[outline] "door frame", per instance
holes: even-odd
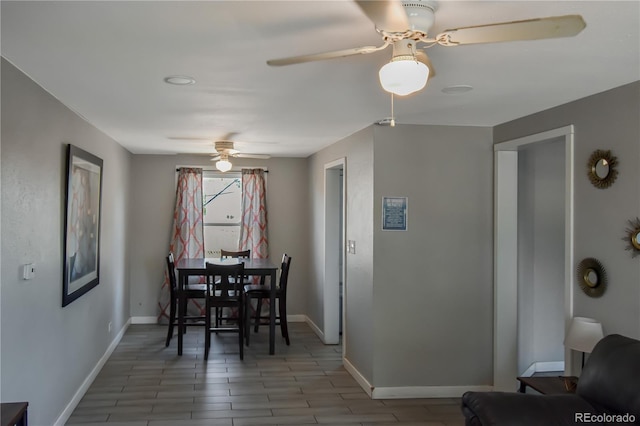
[[[556,139],[564,142],[565,152],[565,196],[564,301],[565,333],[573,315],[573,294],[574,276],[573,272],[574,252],[574,125],[563,127],[503,142],[494,145],[494,291],[494,390],[505,391],[513,391],[517,385],[517,329],[518,319],[517,298],[518,276],[518,213],[517,209],[518,189],[518,151],[534,144]],[[570,350],[565,348],[565,375],[572,371]]]
[[[324,249],[323,318],[323,343],[328,344],[340,344],[339,320],[342,315],[343,331],[343,352],[345,347],[346,335],[346,317],[344,313],[346,302],[346,285],[347,287],[345,244],[346,228],[346,158],[342,157],[324,165]],[[343,308],[341,313],[339,300],[340,294],[339,282],[340,272],[342,273],[343,285]],[[339,243],[343,250],[335,250]],[[340,189],[340,173],[342,173],[342,181]],[[340,221],[343,227],[340,233]],[[342,209],[338,209],[341,201]]]

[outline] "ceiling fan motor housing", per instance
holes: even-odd
[[[216,141],[215,143],[215,147],[216,151],[220,153],[222,152],[234,150],[234,143],[231,141]]]
[[[410,1],[403,2],[403,6],[407,15],[408,20],[410,24],[410,30],[417,31],[427,34],[435,22],[435,11],[437,8],[437,3],[434,1],[425,1],[416,0]]]

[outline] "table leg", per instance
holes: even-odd
[[[526,393],[526,385],[525,383],[521,381],[519,387],[518,392],[521,393]]]
[[[181,271],[179,273],[178,288],[178,325],[178,355],[181,356],[183,349],[183,341],[184,319],[185,314],[183,309],[184,303],[184,292],[182,291],[183,287],[183,282],[186,278]]]
[[[275,353],[275,338],[276,306],[276,292],[277,288],[276,277],[276,271],[272,271],[270,275],[270,313],[269,336],[269,354],[272,355]]]

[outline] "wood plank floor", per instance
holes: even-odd
[[[208,363],[203,360],[203,346],[204,334],[202,328],[190,328],[185,336],[183,357],[177,356],[177,337],[173,338],[169,347],[165,348],[166,325],[132,325],[68,421],[67,425],[120,426],[196,426],[213,425],[236,426],[321,424],[326,425],[412,425],[451,426],[464,424],[459,398],[394,400],[371,400],[344,368],[341,361],[341,346],[323,344],[306,323],[291,323],[290,328],[291,346],[287,347],[278,335],[275,355],[268,356],[268,329],[262,326],[258,334],[251,333],[251,346],[245,349],[245,361],[238,359],[237,334],[214,334]]]

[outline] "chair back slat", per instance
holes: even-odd
[[[279,288],[281,292],[286,292],[288,282],[288,278],[292,257],[284,253],[282,259],[280,273]]]
[[[169,277],[170,290],[173,296],[177,290],[177,282],[175,270],[175,266],[174,257],[171,251],[166,258],[167,268],[168,279]]]
[[[240,262],[234,265],[220,265],[206,262],[206,280],[208,287],[209,296],[214,300],[231,300],[241,297],[244,285],[244,263]]]

